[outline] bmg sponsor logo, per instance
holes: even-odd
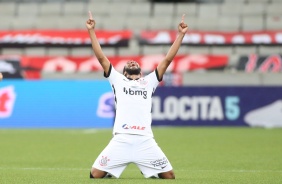
[[[129,124],[126,124],[122,125],[123,130],[124,129],[128,129],[141,130],[145,130],[145,127],[133,125],[134,126],[127,125]]]
[[[139,89],[134,90],[130,88],[128,88],[128,89],[124,87],[123,92],[124,90],[125,94],[139,96],[143,96],[144,99],[147,99],[147,91],[145,91],[139,88]]]

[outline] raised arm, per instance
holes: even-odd
[[[3,76],[1,72],[0,75],[0,82],[3,78]]]
[[[184,23],[184,18],[185,14],[183,14],[182,17],[182,19],[178,26],[178,35],[176,39],[173,43],[165,57],[159,64],[157,67],[158,75],[159,73],[159,77],[161,80],[166,70],[170,64],[177,53],[181,45],[183,39],[185,35],[188,30],[188,28],[187,24]]]
[[[103,69],[106,74],[107,76],[108,74],[110,65],[110,61],[108,59],[104,54],[99,43],[94,30],[95,29],[95,25],[96,23],[92,16],[91,12],[89,10],[89,18],[86,22],[86,26],[88,30],[89,35],[91,40],[93,50],[97,58]]]

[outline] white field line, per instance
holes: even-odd
[[[240,173],[282,173],[282,170],[186,170],[180,169],[178,170],[176,169],[173,171],[178,172],[218,172]],[[90,170],[90,167],[89,169],[85,168],[42,168],[38,167],[32,168],[26,168],[8,167],[0,167],[0,170],[54,170],[71,171],[69,170],[77,171]],[[131,170],[127,170],[127,172],[134,172],[139,171],[136,169],[132,170],[131,168]]]

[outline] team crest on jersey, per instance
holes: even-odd
[[[143,79],[140,79],[139,81],[140,85],[147,85],[148,83],[149,82]]]
[[[100,165],[103,166],[107,166],[108,161],[109,161],[111,160],[107,158],[107,156],[104,157],[103,155],[101,159],[99,162]]]

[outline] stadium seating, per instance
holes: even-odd
[[[24,54],[30,56],[46,56],[47,54],[47,49],[43,47],[28,47],[24,49]]]
[[[58,16],[62,14],[62,3],[60,2],[43,2],[39,4],[39,13],[40,13],[39,15],[43,17],[47,17],[51,15],[56,16]]]
[[[202,46],[198,47],[192,46],[189,47],[188,45],[187,49],[187,53],[190,54],[210,54],[210,46]]]
[[[282,1],[271,0],[240,0],[232,1],[226,0],[222,3],[213,4],[211,3],[186,3],[182,2],[176,3],[153,3],[146,1],[137,1],[131,0],[119,2],[114,0],[100,1],[38,1],[25,1],[21,0],[12,2],[8,1],[1,2],[1,10],[0,15],[5,17],[16,18],[16,22],[22,21],[22,17],[30,19],[28,21],[24,21],[26,25],[14,25],[17,23],[8,23],[8,21],[1,21],[0,25],[0,29],[18,29],[31,27],[32,28],[41,28],[42,20],[47,22],[56,21],[55,16],[63,22],[69,18],[71,20],[78,15],[79,19],[88,18],[86,13],[88,9],[93,11],[94,17],[100,18],[100,25],[102,29],[106,21],[113,21],[114,26],[107,29],[114,29],[129,28],[135,31],[140,31],[141,25],[153,29],[158,29],[154,22],[161,20],[164,15],[163,23],[158,25],[171,30],[175,27],[175,20],[185,13],[187,19],[194,19],[189,24],[197,29],[202,29],[206,30],[210,29],[227,30],[233,31],[242,30],[258,30],[273,29],[275,24],[277,29],[281,28],[279,22],[272,23],[272,21],[276,21],[279,19],[271,17],[281,17],[280,9]],[[140,27],[134,25],[134,19],[141,20],[143,16],[149,18],[149,22],[141,23]],[[68,21],[68,24],[64,24],[70,28],[78,28],[77,21]],[[229,18],[233,21],[228,21]]]
[[[266,18],[266,29],[269,30],[278,29],[282,29],[282,16],[280,15],[281,16],[268,15]]]
[[[1,9],[0,13],[1,17],[4,16],[14,16],[16,14],[17,4],[16,2],[2,2],[1,5]]]
[[[198,6],[198,15],[201,19],[202,17],[217,18],[219,15],[219,8],[218,4],[200,4],[202,5]]]
[[[257,48],[257,46],[236,46],[235,49],[234,47],[235,53],[243,55],[254,54],[258,53]]]
[[[92,48],[88,47],[87,48],[83,47],[74,48],[76,47],[72,48],[71,47],[70,54],[72,56],[86,56],[84,55],[88,56],[92,54],[93,52]]]
[[[47,55],[50,56],[66,56],[70,55],[70,52],[68,48],[57,48],[49,47],[47,50]]]
[[[181,3],[176,3],[175,8],[175,16],[178,17],[180,17],[184,12],[187,16],[188,17],[196,17],[198,13],[198,4],[194,3],[185,3],[179,2]]]
[[[227,0],[213,1],[217,3],[204,3],[208,1],[183,2],[163,3],[155,3],[145,0],[125,0],[121,1],[115,0],[46,0],[18,0],[12,1],[4,0],[0,0],[0,5],[1,9],[0,13],[1,19],[0,26],[0,30],[41,29],[86,29],[84,24],[87,19],[87,11],[91,10],[97,23],[97,29],[116,30],[128,29],[132,30],[134,34],[129,44],[129,48],[105,48],[105,52],[110,55],[116,55],[158,54],[167,52],[167,45],[159,46],[142,46],[138,44],[138,36],[142,30],[176,30],[182,14],[186,14],[185,20],[189,25],[190,30],[197,31],[257,31],[278,30],[282,30],[282,15],[281,10],[282,4],[282,0]],[[229,46],[205,46],[185,46],[180,49],[179,53],[186,54],[226,54],[230,56],[230,65],[234,65],[234,58],[238,58],[240,54],[247,55],[251,53],[262,54],[282,54],[282,50],[281,45],[271,46],[255,45],[241,46],[243,45]],[[92,54],[92,49],[86,48],[0,48],[2,54],[57,55],[68,55],[79,56]]]
[[[217,18],[218,20],[217,30],[220,31],[228,31],[241,30],[240,23],[240,17],[236,16],[221,16]]]
[[[33,16],[35,17],[39,15],[39,4],[34,2],[30,2],[32,3],[19,3],[17,8],[17,12],[16,13],[18,17],[22,17]]]
[[[261,15],[252,15],[248,16],[244,16],[244,18],[242,20],[242,30],[245,31],[255,31],[264,30],[265,25],[264,22],[264,17]]]
[[[220,55],[222,54],[231,55],[234,53],[234,50],[232,46],[227,46],[221,47],[223,46],[215,46],[211,47],[211,54]]]
[[[282,47],[276,46],[264,46],[262,45],[258,47],[258,53],[260,53],[262,55],[277,54],[282,53],[281,48]]]
[[[1,54],[6,55],[23,55],[24,53],[24,49],[12,48],[2,48],[1,50]]]

